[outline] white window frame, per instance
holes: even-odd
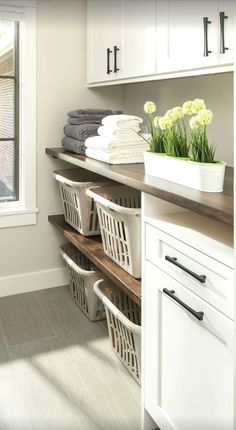
[[[36,0],[0,0],[0,18],[16,20],[20,20],[20,36],[19,53],[20,57],[19,66],[20,78],[19,97],[20,101],[19,112],[19,127],[20,131],[19,138],[19,201],[0,203],[0,228],[36,224],[37,213],[36,200]]]

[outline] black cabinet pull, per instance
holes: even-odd
[[[203,18],[204,34],[204,57],[206,57],[211,53],[213,52],[208,49],[208,25],[212,23],[211,22],[208,18],[209,17],[205,17]]]
[[[190,313],[197,319],[200,321],[204,320],[203,319],[204,313],[200,311],[196,311],[181,300],[176,296],[175,295],[174,296],[175,292],[174,290],[169,290],[166,288],[164,288],[163,291],[163,293],[170,297],[185,309]]]
[[[166,260],[173,264],[187,273],[197,280],[201,283],[205,283],[206,281],[206,276],[204,275],[199,275],[187,268],[181,264],[177,262],[177,258],[166,255],[165,257],[165,261]]]
[[[112,53],[112,49],[111,51],[108,47],[107,50],[107,74],[110,74],[112,71],[112,69],[110,69],[110,54]]]
[[[225,15],[225,12],[221,12],[219,13],[220,17],[220,53],[223,54],[224,54],[227,49],[228,51],[228,49],[225,45],[225,19],[228,19],[228,16]]]
[[[115,73],[120,70],[117,66],[117,53],[119,50],[120,49],[116,46],[114,46],[114,73]]]

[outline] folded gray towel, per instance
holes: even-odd
[[[123,112],[119,110],[117,111],[113,111],[109,109],[78,109],[68,112],[68,116],[71,117],[80,117],[86,115],[102,115],[103,117],[114,114],[119,114],[123,113]]]
[[[67,150],[73,152],[83,155],[85,154],[85,146],[83,141],[79,141],[79,140],[64,136],[61,142],[63,147]]]
[[[91,123],[101,125],[102,120],[104,117],[104,115],[84,115],[80,117],[68,117],[68,123],[71,124],[77,125],[82,124],[86,124]]]
[[[74,125],[70,124],[66,124],[64,127],[64,132],[65,136],[80,140],[81,141],[85,141],[88,137],[97,136],[97,130],[99,126],[99,124],[85,123],[87,124]]]

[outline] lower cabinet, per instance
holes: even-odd
[[[145,313],[144,336],[144,398],[145,408],[154,420],[162,430],[233,430],[233,321],[189,290],[179,282],[150,262],[145,261],[145,292],[144,309]]]

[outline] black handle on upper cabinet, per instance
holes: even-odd
[[[206,281],[206,276],[204,275],[199,275],[187,268],[181,264],[177,262],[177,258],[166,255],[165,258],[165,260],[169,261],[171,263],[184,271],[190,275],[201,283],[205,283]]]
[[[211,53],[213,52],[208,49],[208,25],[212,23],[211,22],[208,18],[209,17],[205,17],[203,18],[204,34],[204,57],[206,57]]]
[[[223,54],[224,54],[227,49],[228,51],[228,49],[225,45],[225,19],[228,19],[228,16],[225,15],[225,12],[221,12],[219,13],[220,19],[220,53]]]
[[[175,295],[175,291],[173,290],[168,290],[167,288],[163,288],[163,293],[170,297],[185,309],[190,313],[197,319],[200,321],[204,320],[203,319],[204,313],[201,311],[196,311],[181,300],[176,296]]]
[[[114,46],[114,73],[115,73],[120,70],[117,66],[117,53],[119,50],[120,49],[116,46]]]
[[[112,53],[112,49],[111,51],[108,47],[107,50],[107,74],[110,74],[112,71],[112,69],[110,69],[110,54]]]

